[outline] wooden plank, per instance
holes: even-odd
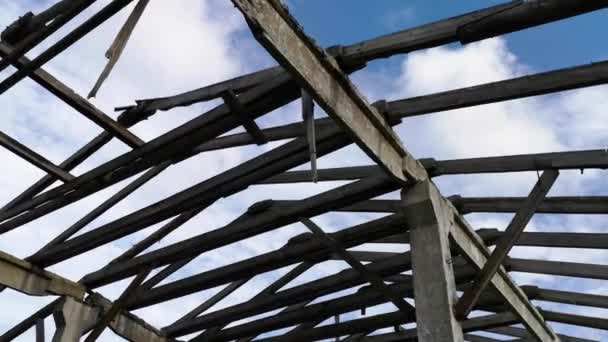
[[[50,161],[6,134],[0,131],[0,145],[4,147],[8,150],[45,172],[64,182],[67,182],[74,179],[75,177],[66,171],[54,164]]]

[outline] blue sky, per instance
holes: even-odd
[[[465,13],[505,2],[493,0],[448,1],[392,0],[354,0],[347,3],[340,1],[306,0],[288,0],[290,9],[308,33],[324,46],[353,43],[380,35]],[[604,28],[608,19],[608,11],[598,11],[593,13],[552,23],[505,36],[511,51],[535,69],[544,70],[559,68],[603,59],[608,55],[606,47],[602,42],[605,38]]]
[[[152,0],[121,60],[93,103],[112,116],[114,107],[130,104],[136,99],[176,94],[275,64],[253,39],[246,25],[228,0],[183,0],[179,2]],[[600,12],[461,47],[457,44],[376,61],[352,78],[370,99],[396,99],[511,78],[526,74],[607,59],[608,47],[603,43],[608,9]],[[606,86],[442,113],[407,120],[396,129],[406,146],[416,157],[457,158],[601,148],[608,147],[608,131]],[[409,1],[367,0],[346,1],[288,0],[293,13],[320,45],[346,44],[499,3],[495,1]],[[0,128],[58,164],[99,132],[98,128],[28,80],[0,98],[0,104],[5,112]],[[281,144],[273,143],[267,146],[232,149],[202,155],[173,167],[88,226],[88,231],[153,203]],[[251,204],[264,199],[300,199],[337,186],[337,183],[252,187],[236,198],[223,199],[152,248],[157,249],[229,223]],[[123,12],[50,63],[46,68],[80,94],[87,94],[105,62],[103,55],[128,13]],[[0,249],[24,258],[126,184],[129,180],[0,237]],[[440,177],[437,181],[444,195],[485,196],[524,196],[537,180],[536,172],[504,175]],[[301,226],[295,225],[205,254],[174,276],[172,280],[281,247],[289,237],[305,231]],[[76,280],[96,266],[101,266],[155,229],[158,225],[53,267],[52,270]],[[536,231],[583,231],[608,233],[606,216],[537,215],[527,230]],[[608,195],[606,172],[589,170],[582,175],[577,171],[563,172],[550,195]],[[0,150],[6,177],[0,179],[0,201],[7,202],[43,174],[7,152]],[[161,113],[132,130],[147,141],[213,107],[213,102]],[[175,301],[136,312],[156,326],[167,325],[220,289],[211,289]],[[540,284],[544,287],[608,295],[606,281],[524,274],[513,274],[520,284]],[[542,248],[534,249],[516,248],[512,254],[519,257],[608,264],[608,252]],[[30,298],[5,290],[0,298],[11,310],[0,310],[0,330],[5,330],[44,304],[45,299]],[[4,0],[0,2],[0,26],[4,26],[29,9],[45,8],[51,1],[22,1]],[[319,160],[320,167],[370,164],[369,160],[354,146]],[[370,215],[327,214],[314,219],[327,230],[334,231],[374,217]],[[288,269],[257,277],[217,308],[245,300]],[[122,144],[114,141],[73,173],[78,175],[129,150]],[[301,119],[298,102],[257,121],[263,128]],[[475,227],[506,227],[511,215],[468,215]],[[347,267],[342,263],[328,261],[294,281],[299,284]],[[557,330],[600,340],[608,340],[606,332],[555,325]],[[546,307],[587,315],[608,316],[608,310],[537,304]],[[116,298],[128,281],[101,290],[110,298]],[[59,33],[64,34],[83,18],[78,19]],[[105,332],[103,341],[114,341],[110,332]],[[109,0],[101,0],[84,17]],[[26,335],[19,341],[30,341],[32,335]],[[393,250],[403,250],[403,246],[392,246]],[[56,37],[42,44],[47,47]],[[29,54],[34,57],[40,48]]]

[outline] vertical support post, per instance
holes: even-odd
[[[308,141],[310,157],[311,167],[312,181],[316,184],[318,180],[317,167],[316,135],[315,129],[314,110],[314,103],[312,98],[309,93],[302,89],[301,93],[303,122],[305,127],[305,133]]]
[[[45,323],[43,318],[36,320],[35,332],[36,330],[36,342],[45,342]]]
[[[88,306],[70,297],[66,297],[61,305],[57,305],[57,310],[53,313],[56,326],[56,331],[54,336],[52,342],[79,342],[82,335],[86,332],[93,328],[96,323],[100,313],[99,309]]]
[[[410,239],[413,273],[418,341],[423,342],[463,342],[462,328],[455,316],[453,309],[457,296],[449,243],[449,236],[450,226],[454,224],[452,216],[446,207],[445,201],[431,182],[426,180],[402,191],[403,208],[410,231]]]

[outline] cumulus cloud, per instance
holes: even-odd
[[[169,95],[226,79],[274,63],[249,35],[242,19],[227,1],[190,1],[176,2],[152,1],[137,28],[119,64],[94,101],[105,112],[114,116],[113,107],[134,103],[135,99]],[[409,118],[397,129],[405,144],[416,156],[443,159],[544,152],[588,148],[599,148],[608,144],[602,132],[607,128],[603,109],[605,88],[597,87],[548,97],[520,100]],[[371,97],[404,98],[520,76],[534,71],[512,53],[504,39],[492,39],[462,47],[443,47],[414,53],[403,59],[397,78],[383,70],[359,73],[355,78]],[[5,112],[0,128],[58,164],[101,130],[30,81],[25,81],[0,99]],[[202,155],[172,167],[87,227],[86,231],[123,216],[234,166],[271,147],[232,149]],[[331,184],[250,187],[238,198],[223,198],[189,223],[153,247],[155,249],[222,226],[231,221],[249,205],[262,199],[300,199],[335,186]],[[80,94],[87,94],[105,62],[103,55],[127,15],[126,10],[50,63],[46,68]],[[127,184],[132,178],[3,236],[0,240],[0,249],[24,258],[104,200]],[[245,242],[224,247],[201,256],[169,280],[174,280],[281,247],[289,237],[304,231],[303,226],[295,224]],[[444,194],[487,196],[525,195],[537,180],[536,172],[511,175],[455,176],[440,178],[438,182]],[[159,224],[126,238],[112,243],[56,266],[52,270],[75,279],[102,265],[157,228]],[[6,203],[43,174],[6,151],[0,151],[5,166],[0,199]],[[149,140],[204,112],[213,104],[203,104],[162,113],[132,129],[142,138]],[[161,327],[170,323],[217,291],[212,289],[136,312],[151,323]],[[573,173],[560,179],[554,191],[574,195],[602,192],[594,184],[605,184],[606,173],[587,172],[583,175]],[[5,290],[1,299],[19,315],[13,315],[4,310],[0,319],[0,330],[7,329],[45,303]],[[600,231],[602,222],[594,218],[564,217],[558,220],[535,220],[529,229],[553,231],[589,230]],[[546,250],[529,251],[517,249],[515,255],[555,260],[564,253],[583,262],[603,263],[608,257],[604,252],[582,253]],[[257,277],[216,308],[221,308],[247,299],[290,268]],[[320,160],[321,167],[369,164],[370,160],[355,147],[351,147]],[[7,24],[30,8],[42,9],[50,2],[13,2],[0,3],[0,23]],[[374,216],[329,214],[314,219],[329,231],[338,230]],[[122,143],[114,142],[73,172],[79,174],[128,150]],[[296,280],[294,284],[330,274],[347,266],[338,262],[329,262],[314,268]],[[510,215],[479,215],[470,217],[477,227],[505,227]],[[271,119],[260,120],[264,125],[299,120],[298,106],[293,105],[274,113]],[[598,294],[606,294],[606,287],[598,283],[577,281],[568,283],[571,289],[583,288]],[[518,281],[555,286],[554,278],[518,275]],[[110,297],[115,299],[127,284],[127,280],[101,290]],[[104,0],[88,11],[88,16],[109,0]],[[33,52],[31,57],[53,42],[55,37]],[[63,30],[62,35],[79,23],[80,18]],[[31,334],[22,336],[21,341],[32,340]],[[109,331],[102,339],[113,340]]]

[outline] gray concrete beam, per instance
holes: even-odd
[[[401,193],[405,215],[410,228],[410,241],[412,258],[414,290],[416,307],[416,317],[418,340],[422,342],[454,342],[463,341],[463,334],[461,325],[454,314],[453,307],[457,298],[456,287],[452,265],[449,238],[450,226],[454,224],[451,212],[445,205],[443,198],[434,186],[428,180],[405,190]]]
[[[389,174],[401,181],[425,179],[427,175],[421,164],[407,152],[387,122],[374,107],[370,106],[365,98],[361,96],[356,88],[341,69],[335,59],[316,46],[299,27],[296,22],[279,2],[258,0],[232,0],[236,7],[242,12],[259,42],[290,72],[298,82],[315,100],[346,132],[359,146]]]
[[[40,269],[28,262],[15,257],[0,251],[0,284],[7,287],[26,294],[38,296],[55,295],[64,295],[78,299],[82,299],[86,292],[85,287],[53,273]]]

